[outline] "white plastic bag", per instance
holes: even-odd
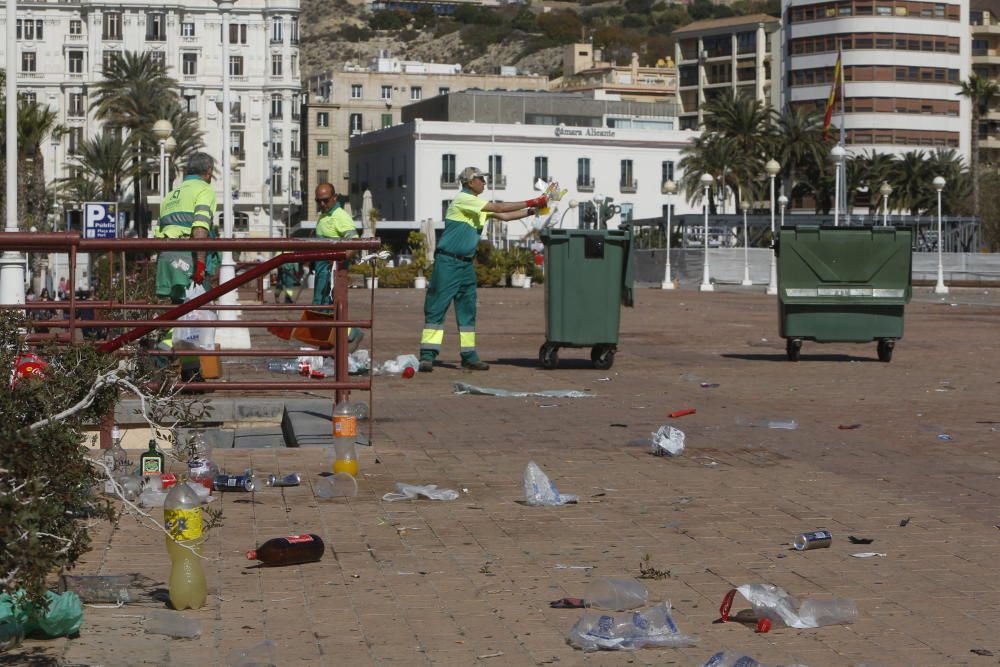
[[[659,456],[678,456],[682,454],[685,446],[685,435],[683,431],[674,427],[667,425],[663,425],[654,433],[652,433],[652,454]]]
[[[782,588],[768,584],[750,584],[738,586],[736,590],[750,602],[758,621],[765,618],[776,624],[780,623],[798,629],[813,628],[829,625],[853,623],[857,618],[858,613],[856,605],[853,600],[842,599],[826,600],[805,600],[800,607],[794,599]]]
[[[368,371],[371,361],[369,350],[365,349],[359,349],[349,355],[348,360],[348,370],[349,374],[363,373]]]
[[[199,347],[205,349],[214,349],[215,341],[215,327],[201,327],[189,326],[176,328],[172,339],[176,347],[191,347]],[[219,318],[214,311],[197,309],[181,316],[180,320],[196,322],[214,322]],[[189,301],[205,293],[205,289],[200,285],[193,285],[186,290],[185,300]]]
[[[524,474],[524,487],[527,504],[533,506],[555,506],[569,504],[578,502],[578,496],[560,493],[548,477],[535,462],[531,461],[527,464]]]
[[[408,366],[415,370],[418,368],[419,362],[416,356],[411,354],[406,355],[400,355],[393,359],[384,362],[373,372],[377,375],[382,374],[401,374]]]
[[[390,502],[402,500],[410,500],[417,499],[420,495],[432,500],[456,500],[459,496],[458,492],[450,489],[438,489],[436,485],[414,485],[398,482],[396,484],[397,493],[390,492],[383,495],[383,501]]]
[[[584,591],[584,600],[586,606],[617,611],[623,611],[644,606],[648,603],[649,592],[644,585],[633,579],[624,579],[608,577],[600,577],[593,580]]]
[[[668,600],[657,605],[640,610],[612,615],[589,612],[583,614],[566,636],[569,644],[584,651],[603,650],[635,650],[646,646],[659,647],[676,647],[691,646],[696,643],[696,639],[680,632],[670,614],[671,605]]]

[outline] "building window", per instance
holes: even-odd
[[[70,74],[82,74],[83,70],[84,53],[81,51],[69,51],[67,55],[68,57],[68,70]]]
[[[161,13],[153,13],[146,16],[146,41],[165,41],[165,15]]]
[[[536,156],[534,159],[534,180],[541,179],[547,181],[548,179],[548,158],[543,156]]]
[[[83,127],[70,127],[68,130],[68,148],[67,150],[69,154],[77,154],[83,139]]]
[[[229,70],[230,76],[244,76],[244,60],[242,56],[230,56],[229,63]]]
[[[450,93],[450,88],[448,87],[439,87],[438,90],[438,95],[446,95]]]
[[[186,76],[193,76],[197,74],[197,53],[182,53],[182,74]]]
[[[27,73],[36,72],[37,62],[36,54],[34,52],[26,51],[21,53],[21,72]]]
[[[453,154],[442,154],[442,164],[441,179],[442,183],[454,183],[456,180],[456,156]]]
[[[229,24],[229,44],[247,44],[247,24]],[[220,44],[222,41],[222,27],[220,24]]]
[[[665,183],[669,180],[674,180],[674,162],[670,161],[662,161],[661,164],[661,183]]]
[[[16,19],[16,37],[18,40],[33,41],[39,41],[43,40],[43,20],[20,19]]]
[[[271,65],[272,63],[271,71],[271,75],[275,77],[280,77],[283,73],[283,59],[281,55],[272,55]]]
[[[577,185],[587,187],[591,186],[591,167],[590,158],[578,158],[577,163]]]
[[[299,76],[298,57],[297,53],[290,56],[290,73],[292,76],[297,78]]]
[[[192,113],[197,114],[198,110],[197,103],[197,96],[183,96],[183,102],[184,108],[187,113]]]
[[[105,50],[102,55],[102,72],[107,72],[114,69],[120,56],[118,51]]]
[[[104,40],[122,40],[122,13],[114,12],[103,13],[103,31],[102,35]]]
[[[316,170],[316,181],[317,185],[329,182],[329,170]]]
[[[358,113],[352,113],[349,117],[349,133],[353,135],[362,132],[362,114]]]
[[[452,200],[446,199],[441,201],[441,219],[444,220],[446,216],[447,211],[451,203]]]
[[[503,173],[503,157],[500,155],[490,155],[488,158],[488,172],[491,174],[492,182],[498,182],[502,181]]]
[[[630,159],[626,159],[620,161],[620,187],[627,189],[634,187],[633,161]]]
[[[82,36],[82,21],[80,20],[74,19],[69,21],[69,34],[72,36]]]
[[[361,84],[351,84],[351,99],[358,99],[362,98],[363,94],[363,88]]]
[[[272,94],[271,99],[270,119],[274,120],[283,118],[283,102],[281,94]]]
[[[299,43],[299,25],[298,18],[292,17],[290,21],[290,36],[291,44],[295,45]]]
[[[283,43],[283,17],[277,16],[272,19],[271,28],[271,43],[278,44]]]
[[[316,117],[316,126],[322,128],[329,127],[329,112],[317,112]]]
[[[381,116],[381,127],[384,128],[392,126],[392,113],[382,113]]]
[[[300,157],[299,142],[299,130],[295,129],[292,129],[290,139],[290,149],[292,157]]]
[[[422,99],[422,87],[418,86],[412,86],[410,90],[410,100],[418,100]]]
[[[275,166],[272,173],[271,184],[271,191],[276,196],[280,196],[282,193],[282,168],[279,166]]]
[[[324,157],[329,156],[329,141],[317,141],[316,148],[316,152],[317,156]]]
[[[187,37],[192,38],[196,36],[195,22],[182,22],[181,25],[181,37]]]
[[[165,52],[161,51],[154,51],[149,54],[153,63],[165,69],[166,65],[166,56]]]
[[[71,117],[81,117],[85,116],[85,99],[83,93],[70,93],[67,114]]]
[[[392,86],[388,85],[381,85],[381,99],[386,100],[392,100]]]

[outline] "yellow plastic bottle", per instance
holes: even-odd
[[[355,444],[353,442],[347,444],[335,443],[334,447],[335,451],[335,456],[333,468],[333,473],[345,472],[357,478],[359,469]]]
[[[357,478],[358,472],[358,464],[355,444],[357,433],[357,413],[353,406],[345,399],[336,405],[333,414],[333,429],[335,456],[333,468],[333,473],[346,472]]]
[[[164,524],[169,534],[165,539],[167,550],[171,560],[171,572],[168,583],[169,596],[171,604],[175,610],[199,609],[205,605],[207,594],[206,580],[201,560],[201,545],[203,541],[201,504],[196,493],[187,484],[183,478],[172,488],[164,502]]]

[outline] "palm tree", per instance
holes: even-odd
[[[954,149],[945,149],[939,148],[929,157],[927,167],[930,178],[940,175],[945,179],[946,185],[942,193],[942,212],[947,215],[957,215],[968,214],[969,210],[968,201],[973,192],[974,184],[976,180],[968,170],[961,155]]]
[[[782,166],[783,171],[787,176],[788,192],[793,192],[796,187],[799,173],[808,166],[817,164],[827,160],[833,144],[832,139],[823,139],[823,118],[816,110],[807,110],[801,107],[788,107],[783,114],[777,115],[775,122],[776,141],[777,147],[775,158]]]
[[[971,105],[971,159],[973,212],[976,217],[980,217],[979,149],[980,122],[982,115],[988,111],[991,101],[1000,95],[1000,87],[993,81],[982,78],[973,72],[967,81],[959,82],[960,90],[957,95],[969,98]]]
[[[72,158],[76,174],[64,182],[65,187],[77,190],[92,190],[95,185],[101,201],[118,202],[126,185],[144,170],[141,166],[133,163],[133,156],[128,143],[116,132],[110,131],[91,139],[85,139],[80,143],[77,154]],[[92,184],[86,187],[85,183]]]
[[[896,184],[893,195],[899,209],[909,211],[911,215],[917,215],[935,205],[935,198],[930,183],[937,174],[931,173],[928,168],[928,155],[922,150],[913,150],[897,156],[893,163],[892,176],[892,182]]]
[[[776,146],[775,135],[771,114],[762,102],[742,95],[712,97],[705,105],[705,128],[722,141],[728,155],[722,177],[724,184],[733,188],[741,195],[743,186],[759,179],[764,172],[764,165],[774,153]]]
[[[848,184],[852,183],[853,176],[856,188],[865,188],[869,195],[869,213],[876,214],[881,204],[880,194],[876,196],[882,183],[891,181],[894,158],[891,154],[879,153],[873,149],[869,152],[850,159],[848,163]],[[853,207],[853,194],[856,190],[849,191],[849,207]]]
[[[703,174],[707,173],[713,176],[719,185],[722,181],[730,155],[727,144],[721,137],[706,130],[681,151],[682,158],[677,165],[683,174],[681,178],[681,186],[688,202],[700,201],[703,194],[703,190],[700,179]],[[714,214],[716,210],[715,197],[709,197],[709,212]]]
[[[52,192],[48,189],[45,179],[42,146],[49,136],[59,136],[64,129],[57,123],[57,114],[46,106],[21,100],[18,105],[17,114],[17,131],[18,219],[25,228],[35,227],[43,231],[48,230],[49,214],[53,201]],[[0,161],[6,154],[6,135],[0,134]],[[0,124],[5,122],[6,110],[4,106],[0,111]]]

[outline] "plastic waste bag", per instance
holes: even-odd
[[[762,419],[753,419],[739,416],[735,418],[735,424],[743,426],[787,430],[794,430],[798,428],[798,424],[796,420],[792,419],[784,420]]]
[[[199,347],[205,349],[214,349],[215,339],[215,328],[207,326],[192,326],[179,327],[175,329],[173,340],[175,347],[179,342],[182,346]],[[189,312],[178,319],[185,321],[206,323],[214,322],[218,319],[215,312],[201,309]]]
[[[365,349],[359,349],[349,355],[348,360],[348,370],[349,374],[355,374],[367,372],[371,364],[371,360],[369,350]]]
[[[455,382],[453,386],[453,393],[457,394],[484,395],[502,397],[524,397],[535,396],[549,398],[577,398],[592,397],[594,394],[575,390],[547,390],[531,392],[509,391],[508,390],[476,386],[460,382]]]
[[[857,621],[858,611],[855,601],[847,599],[805,600],[800,607],[793,597],[780,587],[768,584],[746,584],[735,588],[751,605],[758,620],[767,619],[776,624],[781,623],[789,627],[801,629],[821,627],[826,625],[849,624]]]
[[[227,659],[227,667],[261,667],[278,664],[277,656],[275,651],[277,644],[272,640],[265,640],[246,649],[237,649],[230,653]]]
[[[726,650],[715,653],[701,667],[767,667],[767,665],[759,662],[755,659],[740,652]],[[786,667],[805,667],[801,665],[789,665]]]
[[[396,484],[397,492],[390,492],[383,495],[383,501],[390,502],[402,500],[410,500],[417,499],[420,495],[432,500],[456,500],[459,496],[458,492],[450,489],[440,489],[435,485],[414,485],[398,482]]]
[[[531,461],[527,464],[524,474],[524,487],[527,504],[533,506],[554,506],[577,503],[579,498],[575,495],[560,493],[548,477],[535,462]]]
[[[589,612],[584,613],[569,632],[566,638],[569,644],[584,651],[603,650],[636,650],[647,646],[658,647],[676,647],[691,646],[696,643],[696,639],[680,632],[670,614],[671,606],[668,600],[657,605],[640,610],[612,615]]]
[[[640,607],[647,604],[649,595],[648,591],[644,585],[632,579],[623,579],[608,577],[599,577],[590,583],[584,592],[584,601],[587,606],[618,611],[623,611]]]
[[[52,638],[72,635],[78,632],[83,622],[83,609],[78,594],[69,591],[59,594],[49,591],[45,595],[48,602],[47,612],[42,612],[32,603],[28,601],[22,591],[0,594],[0,650],[18,645],[26,635],[37,634],[47,638]]]
[[[401,374],[406,368],[410,367],[416,370],[418,368],[419,362],[416,356],[411,354],[399,355],[394,359],[383,362],[374,372],[376,374]]]
[[[685,446],[685,433],[679,429],[667,425],[663,425],[654,433],[652,433],[652,454],[659,456],[678,456],[682,454]]]

